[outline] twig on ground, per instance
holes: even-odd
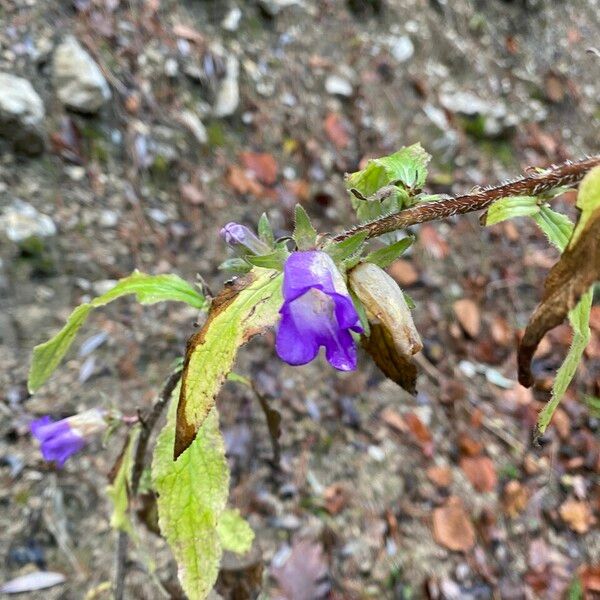
[[[425,222],[442,219],[455,215],[483,210],[487,208],[495,201],[502,198],[527,195],[535,196],[559,187],[577,184],[592,167],[600,165],[600,154],[573,162],[567,162],[540,172],[536,172],[511,182],[481,190],[476,192],[434,202],[424,203],[355,227],[334,237],[332,242],[340,242],[358,233],[366,232],[370,238]]]

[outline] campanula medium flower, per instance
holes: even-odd
[[[280,311],[281,317],[276,338],[276,349],[280,358],[289,364],[298,365],[306,364],[315,358],[321,346],[325,347],[326,357],[330,364],[337,369],[345,371],[356,369],[357,360],[356,349],[351,331],[362,333],[362,329],[358,315],[343,279],[335,264],[329,255],[320,251],[301,251],[291,253],[284,266],[283,297],[284,301]]]
[[[230,222],[223,227],[220,231],[221,238],[234,249],[241,249],[255,255],[264,255],[271,251],[270,247],[264,242],[253,232],[247,227],[243,225],[234,222]]]
[[[58,421],[53,422],[50,416],[45,416],[30,423],[31,434],[40,442],[40,449],[45,461],[55,461],[59,467],[63,466],[66,460],[82,449],[90,439],[104,431],[107,427],[107,422],[105,418],[105,412],[99,409],[91,409]]]

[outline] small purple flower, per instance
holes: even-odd
[[[230,222],[223,227],[220,231],[221,238],[234,249],[238,249],[242,248],[254,255],[263,255],[268,253],[272,250],[268,245],[259,238],[248,227],[234,222]]]
[[[320,251],[302,251],[292,253],[287,260],[284,267],[283,298],[284,302],[280,310],[281,318],[276,338],[276,349],[280,358],[289,364],[298,365],[306,364],[315,358],[321,346],[325,347],[327,361],[337,369],[345,371],[355,370],[357,362],[356,348],[350,330],[359,333],[363,332],[358,315],[341,274],[329,255]]]
[[[105,430],[107,426],[104,411],[96,409],[89,410],[55,422],[49,416],[45,416],[30,423],[30,430],[32,434],[40,443],[41,453],[46,461],[56,461],[58,466],[62,467],[68,458],[82,449],[90,438]]]

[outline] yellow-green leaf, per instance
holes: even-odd
[[[223,439],[219,430],[218,415],[215,406],[211,409],[192,444],[174,462],[173,455],[178,388],[173,395],[166,425],[159,435],[153,457],[152,474],[155,488],[158,494],[159,528],[169,544],[178,565],[179,580],[189,599],[201,600],[208,595],[217,578],[222,551],[222,545],[218,530],[219,519],[225,508],[228,494],[229,476]]]
[[[250,550],[254,537],[254,533],[246,520],[241,517],[237,509],[226,509],[220,516],[217,526],[217,531],[223,549],[240,554],[242,554]]]
[[[214,405],[216,396],[234,363],[238,348],[254,335],[260,333],[267,327],[276,324],[282,302],[281,288],[282,284],[282,274],[270,269],[255,268],[248,275],[233,282],[213,301],[208,318],[202,329],[189,340],[187,349],[177,416],[177,429],[174,454],[177,458],[191,443]]]
[[[136,446],[140,431],[140,424],[134,426],[130,429],[124,450],[118,461],[118,468],[111,484],[107,488],[107,495],[112,500],[113,508],[110,523],[113,528],[124,531],[134,537],[134,533],[129,511],[129,500],[131,476],[133,464],[134,449]]]
[[[517,197],[509,197],[498,200],[490,206],[486,214],[485,226],[490,226],[512,218],[528,216],[533,216],[540,212],[540,208],[537,198],[533,196],[521,196]]]
[[[77,333],[86,320],[92,309],[103,306],[124,295],[135,294],[137,301],[143,304],[151,304],[163,301],[181,301],[199,309],[205,308],[206,300],[194,287],[176,275],[172,274],[150,275],[136,271],[129,276],[117,282],[113,288],[104,294],[92,300],[77,307],[71,314],[63,328],[52,338],[34,348],[28,379],[28,388],[32,393],[41,387],[56,368],[70,347]]]

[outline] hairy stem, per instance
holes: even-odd
[[[424,203],[356,227],[334,237],[333,242],[339,242],[358,233],[367,232],[369,239],[377,236],[424,222],[443,219],[454,215],[478,211],[488,208],[494,201],[505,197],[530,195],[535,196],[555,188],[578,183],[591,168],[600,165],[600,154],[573,162],[567,162],[540,172],[536,172],[511,182],[481,190],[476,192],[442,200],[437,202]]]

